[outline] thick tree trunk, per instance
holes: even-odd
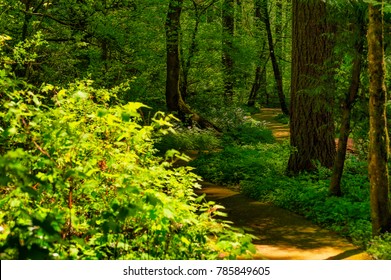
[[[391,231],[391,221],[389,189],[388,166],[387,168],[389,143],[386,122],[385,104],[386,100],[385,73],[384,51],[383,44],[383,16],[382,7],[369,4],[369,24],[367,37],[368,41],[368,60],[370,84],[369,88],[370,96],[369,106],[370,122],[370,126],[369,163],[368,168],[369,172],[372,227],[372,232],[374,236],[378,235],[387,231]]]
[[[268,41],[270,57],[271,59],[273,70],[274,75],[277,87],[277,91],[282,112],[286,115],[289,115],[289,111],[287,107],[283,90],[283,84],[282,77],[281,75],[279,66],[276,58],[274,46],[272,33],[271,30],[270,19],[268,9],[268,1],[266,0],[261,0],[263,1],[261,6],[263,11],[263,13],[262,11],[263,19],[266,29]]]
[[[330,186],[329,190],[332,195],[337,196],[342,196],[341,187],[341,182],[346,154],[347,146],[350,130],[351,111],[357,98],[360,85],[360,77],[362,65],[362,59],[364,42],[366,29],[365,24],[365,19],[362,10],[357,6],[358,14],[356,27],[353,31],[357,36],[354,48],[354,57],[352,69],[352,75],[349,89],[346,97],[342,104],[342,115],[340,133],[337,150],[336,158],[334,163]]]
[[[289,159],[287,171],[294,174],[304,171],[316,170],[316,161],[325,167],[332,168],[335,156],[334,125],[332,110],[332,98],[324,81],[331,74],[326,65],[332,54],[332,43],[329,38],[330,27],[326,20],[326,3],[321,0],[293,0],[292,11],[292,65],[291,88],[290,127],[290,139],[291,145],[296,151],[292,153]]]
[[[224,91],[224,97],[226,102],[230,104],[233,100],[234,90],[234,77],[233,70],[234,66],[233,57],[233,47],[234,25],[235,20],[234,13],[234,0],[224,0],[222,7],[222,59],[223,69]]]

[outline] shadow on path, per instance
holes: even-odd
[[[354,246],[345,239],[330,231],[320,228],[304,218],[298,215],[284,209],[276,207],[270,204],[252,200],[241,194],[224,186],[220,186],[209,183],[202,183],[203,188],[197,192],[201,193],[205,193],[208,200],[213,200],[225,207],[225,211],[228,215],[227,219],[233,222],[236,227],[244,228],[249,233],[257,237],[253,242],[257,249],[254,259],[302,260],[321,260],[330,259],[334,260],[347,259],[370,259],[370,256],[358,248]]]

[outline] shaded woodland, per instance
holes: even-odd
[[[299,213],[315,223],[332,230],[369,252],[376,259],[391,259],[391,222],[389,170],[389,129],[391,109],[389,102],[391,43],[391,5],[386,1],[342,0],[328,1],[314,0],[0,0],[0,259],[225,259],[250,258],[255,251],[251,235],[227,222],[221,206],[199,194],[201,180],[238,188],[245,195]],[[282,111],[272,121],[289,125],[289,138],[280,140],[260,115],[266,108],[277,108]]]

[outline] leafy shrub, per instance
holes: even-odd
[[[273,118],[274,120],[283,124],[289,124],[289,116],[288,116],[284,114],[279,114]]]
[[[275,141],[272,131],[265,126],[264,123],[256,121],[251,119],[251,121],[249,121],[229,130],[225,135],[225,141],[228,142],[235,143],[239,145],[250,145],[260,143],[274,143]]]
[[[210,181],[223,184],[237,184],[243,180],[252,180],[261,177],[274,176],[277,174],[283,174],[285,167],[285,160],[290,152],[287,146],[281,146],[281,144],[260,144],[252,146],[227,146],[221,151],[201,155],[200,157],[190,163],[190,165],[196,168],[196,173]]]
[[[192,150],[202,151],[206,151],[213,150],[221,146],[221,140],[217,137],[213,131],[209,130],[202,130],[196,127],[180,127],[172,131],[167,134],[160,137],[155,146],[159,151],[164,152],[173,149],[181,151]]]
[[[376,259],[378,259],[391,260],[391,233],[387,233],[379,237],[375,237],[371,242],[368,251]]]
[[[0,207],[0,259],[204,259],[233,258],[253,249],[250,237],[235,230],[226,223],[216,219],[218,212],[210,210],[219,208],[211,203],[204,203],[193,191],[199,179],[188,167],[173,169],[171,165],[155,155],[153,135],[166,133],[170,126],[171,116],[157,114],[149,126],[140,126],[141,117],[138,111],[145,106],[140,103],[129,103],[124,105],[108,106],[116,92],[103,89],[94,89],[89,82],[82,81],[61,89],[48,85],[44,87],[36,95],[35,89],[22,86],[15,82],[13,86],[19,90],[10,90],[8,85],[2,85],[2,95],[0,106],[0,182],[1,186]],[[51,105],[44,105],[43,95],[52,97]]]

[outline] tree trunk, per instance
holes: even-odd
[[[352,75],[349,89],[346,97],[342,104],[342,115],[340,133],[337,150],[336,158],[334,163],[330,186],[329,190],[332,195],[337,196],[342,196],[341,187],[341,182],[346,154],[347,146],[350,130],[351,111],[357,98],[360,85],[360,78],[362,63],[363,49],[366,29],[365,24],[365,19],[363,10],[360,9],[360,7],[356,7],[359,14],[357,17],[356,28],[353,29],[353,33],[358,35],[354,47],[354,57],[352,69]]]
[[[181,94],[184,101],[185,99],[186,101],[188,94],[188,90],[187,92],[188,86],[188,76],[191,65],[192,60],[197,50],[197,43],[196,39],[198,31],[198,29],[200,21],[200,17],[196,11],[196,19],[194,27],[191,38],[191,44],[189,50],[188,56],[186,61],[184,61],[182,69],[182,79],[180,83]]]
[[[256,28],[255,32],[257,41],[259,45],[262,45],[259,52],[259,60],[255,70],[255,76],[253,84],[249,96],[247,105],[250,107],[254,106],[257,96],[258,92],[262,85],[266,85],[265,76],[266,78],[266,69],[267,63],[269,58],[266,58],[266,51],[265,53],[266,46],[266,42],[264,39],[265,35],[266,35],[262,27],[262,17],[261,4],[260,0],[254,0],[254,9],[255,7],[254,19],[255,23],[254,24]],[[262,62],[263,64],[262,68],[261,66]]]
[[[183,2],[183,0],[170,0],[168,10],[165,27],[166,29],[166,50],[167,54],[166,67],[166,103],[168,111],[173,112],[177,112],[180,119],[185,120],[187,115],[191,115],[191,120],[199,124],[200,128],[212,128],[220,132],[220,129],[210,122],[192,111],[188,105],[183,100],[179,89],[180,69],[179,48],[180,18]]]
[[[326,3],[321,0],[292,0],[292,65],[291,88],[290,127],[290,142],[295,151],[290,156],[287,169],[288,173],[296,174],[302,171],[316,170],[316,161],[325,167],[332,168],[335,156],[334,125],[332,110],[332,97],[328,90],[325,80],[330,76],[330,71],[326,65],[331,56],[333,44],[328,36],[331,28],[326,22]]]
[[[224,94],[224,98],[227,103],[232,103],[233,99],[234,91],[234,78],[233,69],[234,65],[232,54],[233,56],[233,47],[234,25],[235,20],[234,17],[234,0],[224,0],[222,7],[222,62],[223,66]]]
[[[166,22],[165,26],[166,30],[166,48],[167,56],[166,65],[167,69],[166,82],[166,102],[168,111],[179,112],[179,101],[181,98],[179,88],[180,63],[179,56],[179,42],[180,22],[180,18],[183,2],[183,0],[170,0],[168,10]]]
[[[283,84],[279,66],[276,57],[274,47],[273,39],[271,30],[270,19],[268,9],[268,1],[266,0],[262,0],[262,11],[263,19],[266,29],[268,41],[270,57],[271,59],[273,70],[274,75],[277,87],[277,90],[281,108],[282,112],[286,115],[289,115],[289,111],[285,101],[285,98],[283,90]]]
[[[248,101],[247,106],[252,107],[255,105],[255,100],[256,102],[257,95],[261,87],[262,86],[266,86],[266,65],[268,60],[266,60],[262,68],[259,64],[256,68],[255,73],[255,77],[249,97]],[[263,90],[266,91],[266,89]]]
[[[276,0],[276,9],[275,28],[275,45],[274,43],[275,49],[275,54],[277,58],[278,63],[279,62],[281,57],[282,57],[282,47],[283,49],[282,42],[282,35],[283,15],[283,0]],[[281,65],[281,63],[278,64]]]
[[[369,163],[368,167],[370,183],[370,195],[372,226],[372,232],[374,236],[391,230],[391,220],[389,190],[389,183],[387,161],[388,163],[388,148],[389,142],[387,129],[385,108],[386,100],[385,73],[384,51],[383,44],[383,1],[381,6],[374,6],[369,3],[369,24],[367,37],[368,41],[368,61],[370,85],[369,86],[370,98],[369,102],[370,130],[369,135],[370,139],[369,150]]]

